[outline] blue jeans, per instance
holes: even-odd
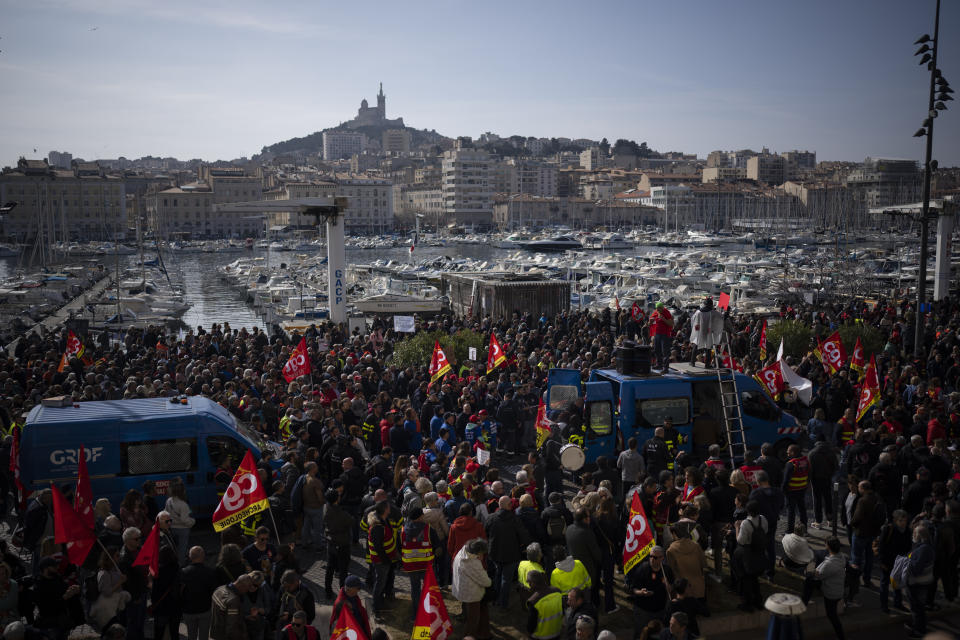
[[[510,594],[516,580],[519,561],[512,563],[496,563],[496,578],[495,583],[498,587],[497,604],[504,609],[508,609]]]
[[[863,583],[870,582],[874,555],[872,549],[872,543],[875,537],[859,536],[854,532],[851,536],[851,563],[857,566],[861,571]]]
[[[315,550],[319,550],[324,547],[325,543],[323,524],[323,509],[305,508],[303,512],[303,524],[301,532],[301,540],[304,545],[309,545]]]

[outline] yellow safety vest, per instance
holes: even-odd
[[[591,586],[591,578],[585,567],[581,561],[574,559],[574,569],[568,572],[557,568],[552,571],[550,582],[551,586],[556,588],[562,593],[567,593],[570,589],[575,588],[583,589]]]
[[[524,588],[530,588],[527,578],[528,573],[534,570],[544,572],[542,565],[528,560],[524,560],[519,563],[518,568],[518,581]]]
[[[539,599],[534,605],[538,615],[536,628],[532,634],[532,638],[539,640],[551,640],[560,637],[563,625],[563,595],[558,592],[552,592]]]
[[[290,426],[291,420],[289,416],[284,416],[279,423],[279,429],[281,437],[283,441],[287,440],[291,435]]]

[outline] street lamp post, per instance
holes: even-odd
[[[922,207],[920,226],[920,259],[917,289],[917,303],[914,348],[914,356],[920,356],[922,347],[924,322],[921,310],[925,300],[928,249],[927,245],[928,239],[931,183],[932,173],[936,168],[936,162],[932,160],[933,133],[934,123],[939,111],[946,110],[945,102],[953,99],[950,95],[953,91],[937,66],[937,57],[939,46],[939,21],[941,0],[937,0],[933,38],[925,34],[916,41],[921,47],[914,55],[922,55],[920,65],[926,64],[931,73],[927,116],[921,128],[915,133],[913,137],[926,137]],[[936,95],[939,86],[940,96]]]

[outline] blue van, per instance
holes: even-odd
[[[722,424],[724,414],[720,399],[718,373],[716,369],[706,369],[683,363],[672,363],[666,373],[652,372],[646,375],[626,374],[614,369],[592,370],[588,381],[582,383],[580,370],[555,368],[549,371],[546,403],[550,412],[564,412],[577,397],[584,398],[584,422],[586,433],[583,446],[587,464],[593,463],[600,455],[615,459],[629,437],[636,437],[640,446],[652,436],[655,428],[662,425],[666,417],[672,418],[674,426],[683,437],[683,448],[690,451],[695,444],[692,440],[692,421],[701,409]],[[764,442],[774,443],[778,457],[786,459],[786,447],[800,437],[802,430],[796,418],[780,409],[756,380],[741,373],[734,372],[747,446],[756,452]],[[731,373],[724,368],[720,375],[729,381]]]
[[[225,408],[204,397],[196,396],[173,402],[168,398],[158,398],[87,402],[62,407],[36,406],[29,413],[22,433],[20,458],[21,478],[28,493],[54,485],[75,484],[78,471],[77,457],[80,445],[84,446],[94,499],[108,498],[116,511],[128,489],[139,489],[147,479],[157,482],[159,493],[164,494],[172,478],[181,477],[186,487],[188,501],[196,517],[210,517],[219,503],[215,475],[219,465],[225,460],[231,476],[249,448],[258,460],[265,450],[276,451],[276,446],[241,424]]]

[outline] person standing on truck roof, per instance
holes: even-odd
[[[656,367],[665,370],[669,367],[674,322],[673,318],[663,302],[657,302],[655,310],[651,314],[649,320],[649,330],[653,343],[654,356]]]
[[[690,342],[695,346],[691,349],[690,364],[694,365],[700,352],[706,351],[704,363],[708,367],[710,363],[710,350],[720,343],[724,325],[723,315],[714,310],[712,297],[707,297],[699,310],[695,312],[691,320],[691,330]]]
[[[649,476],[655,478],[659,477],[660,472],[668,469],[668,466],[672,466],[672,457],[664,438],[665,435],[663,427],[657,427],[654,432],[654,436],[645,442],[643,448],[643,459]]]

